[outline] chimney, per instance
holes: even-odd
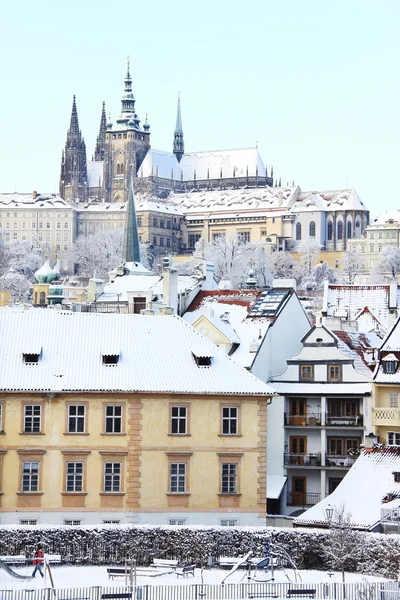
[[[170,306],[162,306],[164,307],[160,307],[158,313],[160,315],[173,315],[174,313],[173,308]]]
[[[164,306],[171,307],[174,314],[177,314],[178,304],[178,271],[174,268],[169,266],[164,268],[163,273],[163,302]]]
[[[32,194],[33,199],[36,199],[38,195],[37,191],[33,191],[33,196]]]

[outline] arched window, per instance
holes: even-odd
[[[46,296],[44,291],[43,291],[41,292],[40,293],[40,304],[42,305],[46,304]]]
[[[343,238],[343,222],[341,221],[339,221],[337,227],[337,238],[338,240],[342,240]]]
[[[357,229],[360,228],[360,222],[358,221],[357,220],[355,226]]]
[[[327,235],[328,241],[331,241],[332,239],[333,233],[333,229],[332,222],[330,221],[328,222],[327,231]]]
[[[316,229],[315,222],[313,221],[311,221],[309,225],[309,236],[314,238],[316,233]]]
[[[37,304],[37,300],[38,294],[36,290],[35,293],[34,298],[34,303]]]
[[[296,225],[296,240],[301,240],[301,224],[299,221]]]
[[[352,225],[350,221],[348,221],[347,224],[347,238],[350,239],[351,239],[352,235]]]

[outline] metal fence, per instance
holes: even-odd
[[[0,600],[7,600],[154,600],[243,600],[286,599],[345,600],[400,600],[400,582],[394,581],[387,582],[359,583],[321,583],[317,584],[303,583],[289,583],[257,582],[219,585],[205,584],[169,585],[146,585],[134,587],[117,587],[107,588],[99,587],[64,589],[55,589],[49,588],[37,590],[0,590]]]

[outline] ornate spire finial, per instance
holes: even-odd
[[[99,133],[97,137],[96,144],[94,159],[96,161],[100,161],[104,160],[105,153],[106,139],[106,133],[107,125],[106,116],[105,103],[103,100],[102,106],[102,110],[100,124]]]
[[[180,91],[178,94],[178,103],[177,110],[176,127],[174,133],[173,151],[179,163],[182,158],[184,154],[184,138],[182,124],[181,108],[180,99]]]
[[[76,101],[76,97],[74,94],[73,99],[73,103],[71,113],[71,115],[69,133],[77,135],[79,135],[79,126],[77,108]]]

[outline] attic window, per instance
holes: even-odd
[[[210,355],[204,355],[204,353],[198,353],[192,352],[193,357],[198,367],[206,367],[211,366],[213,357]]]
[[[40,353],[23,353],[23,360],[25,364],[38,364],[39,360]]]
[[[393,472],[394,480],[396,482],[400,482],[400,472],[395,472],[397,471]]]
[[[383,369],[386,374],[392,374],[396,373],[397,369],[398,369],[399,363],[397,356],[392,353],[382,358]]]
[[[102,361],[103,365],[108,366],[115,366],[118,364],[119,358],[119,354],[103,354],[102,357]]]
[[[316,339],[317,344],[318,343],[322,343],[323,342],[323,338],[320,338],[320,337]]]

